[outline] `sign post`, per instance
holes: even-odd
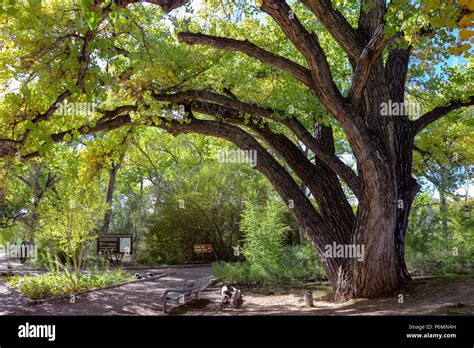
[[[121,263],[121,261],[124,255],[129,255],[133,253],[133,236],[130,234],[108,234],[106,235],[99,235],[97,238],[97,255],[102,255],[106,256],[111,264],[114,265]]]
[[[194,251],[196,254],[207,253],[212,253],[213,250],[212,245],[213,244],[195,244],[194,247]]]

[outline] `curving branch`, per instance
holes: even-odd
[[[247,40],[237,40],[228,38],[212,36],[200,33],[182,32],[178,34],[178,41],[190,45],[206,45],[226,50],[241,52],[266,64],[274,66],[290,74],[295,77],[306,85],[312,87],[313,83],[311,78],[310,71],[306,68],[288,59],[272,53],[261,48],[252,43]]]
[[[301,141],[314,152],[316,156],[341,178],[349,187],[358,198],[360,191],[360,184],[358,176],[332,152],[327,151],[305,128],[297,119],[292,118],[281,120],[273,116],[283,113],[270,109],[261,107],[255,104],[243,102],[235,98],[229,97],[210,91],[194,90],[189,91],[181,92],[171,94],[162,94],[152,93],[153,98],[158,101],[163,101],[175,103],[188,103],[194,100],[209,101],[217,103],[239,112],[243,112],[251,115],[270,119],[277,122],[280,122],[287,126],[298,138]],[[194,110],[207,113],[204,107],[198,110],[194,105]],[[224,111],[219,112],[224,113]]]
[[[128,114],[123,115],[124,112],[128,113],[128,112],[137,110],[137,105],[123,105],[111,110],[99,111],[105,115],[94,123],[96,124],[92,127],[86,124],[76,129],[51,134],[51,140],[54,142],[62,142],[66,136],[72,136],[75,134],[85,135],[83,134],[92,134],[104,131],[106,131],[122,127],[128,125],[133,125]],[[30,153],[23,156],[24,159],[30,159],[40,155],[39,151],[37,151]]]
[[[338,236],[340,242],[349,242],[346,238],[350,233],[354,219],[354,214],[335,173],[321,162],[316,161],[316,165],[311,162],[302,150],[283,134],[273,132],[270,128],[267,123],[261,121],[255,117],[251,117],[247,120],[236,111],[223,106],[211,103],[196,102],[191,105],[195,111],[215,116],[225,120],[226,122],[248,128],[256,134],[267,144],[288,164],[291,169],[305,184],[313,195],[320,209],[323,219],[331,228],[337,234],[342,231]]]
[[[343,14],[333,7],[330,0],[302,0],[303,4],[311,10],[321,21],[336,41],[348,55],[350,61],[354,65],[358,58],[361,54],[368,40],[363,34],[351,26]]]
[[[464,101],[460,100],[456,100],[450,101],[447,105],[443,106],[437,107],[423,115],[416,120],[411,122],[411,124],[415,134],[417,133],[430,124],[445,116],[451,112],[460,108],[467,107],[474,105],[474,96],[471,96],[470,98]]]
[[[203,120],[193,118],[186,122],[181,122],[160,117],[160,122],[153,125],[175,135],[186,133],[195,133],[217,137],[230,141],[243,150],[256,152],[257,158],[255,168],[267,177],[285,202],[293,202],[292,213],[297,221],[317,244],[321,252],[325,245],[333,241],[330,230],[323,219],[291,176],[256,139],[239,127],[215,121]],[[94,127],[79,129],[80,134],[89,134],[104,131],[108,131],[126,126],[138,126],[131,119],[129,113],[97,123]],[[53,141],[57,142],[61,141],[67,132],[52,135]],[[24,157],[30,158],[39,154],[33,153]]]
[[[343,180],[348,186],[357,198],[360,198],[361,194],[360,189],[360,179],[352,169],[348,166],[333,153],[328,151],[316,138],[312,136],[304,126],[295,118],[284,119],[283,123],[298,137],[298,139],[307,147],[323,162]]]
[[[162,123],[159,127],[175,135],[183,133],[197,133],[222,138],[232,142],[243,150],[250,151],[256,151],[257,157],[257,162],[255,168],[267,177],[281,197],[286,202],[294,202],[294,207],[291,211],[298,223],[309,233],[316,229],[318,233],[313,236],[317,241],[319,247],[324,246],[327,241],[331,240],[330,233],[325,222],[299,187],[291,176],[268,152],[262,145],[248,133],[238,127],[228,124],[205,120],[193,119],[188,123],[181,123],[174,120],[166,124]],[[316,224],[322,224],[316,227]]]
[[[307,31],[293,11],[284,0],[262,0],[260,8],[261,10],[271,16],[284,32],[288,38],[302,54],[310,67],[312,77],[315,83],[313,87],[318,97],[325,106],[334,114],[340,114],[342,109],[340,93],[332,77],[326,56],[315,33],[311,33]]]
[[[371,39],[358,58],[353,76],[350,92],[351,97],[355,105],[359,104],[371,72],[374,64],[380,56],[388,40],[385,36],[384,31],[384,24],[380,24],[375,31]]]

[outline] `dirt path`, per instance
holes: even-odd
[[[27,315],[27,311],[22,301],[24,297],[17,291],[7,286],[4,281],[0,279],[0,315]]]
[[[305,289],[295,289],[268,294],[263,293],[253,288],[242,288],[245,302],[241,309],[220,308],[220,295],[217,287],[200,294],[200,300],[191,302],[172,311],[171,315],[340,315],[474,315],[474,275],[470,276],[416,279],[394,296],[380,299],[360,299],[342,304],[336,304],[330,301],[328,294],[328,286],[323,284],[309,286]],[[0,279],[0,315],[161,315],[161,304],[159,300],[164,289],[179,287],[186,281],[200,278],[212,274],[209,266],[199,267],[162,268],[148,270],[158,273],[176,272],[166,277],[144,282],[133,283],[110,289],[106,289],[79,296],[74,304],[66,300],[56,303],[51,303],[27,307],[22,304],[22,295],[15,291],[11,295],[11,290]],[[303,293],[309,289],[313,291],[315,300],[313,309],[304,307]],[[399,303],[400,299],[399,295],[403,295],[403,303]]]
[[[50,303],[26,307],[21,304],[21,299],[11,296],[0,297],[0,314],[7,315],[162,315],[161,310],[161,304],[159,300],[164,289],[180,287],[186,281],[200,278],[211,274],[211,270],[209,266],[201,267],[165,268],[140,270],[140,273],[149,272],[164,274],[173,272],[174,274],[161,278],[144,282],[131,283],[115,288],[101,290],[75,297],[75,303],[71,303],[68,299],[55,303]],[[4,307],[9,308],[9,311],[3,311]]]
[[[245,302],[243,308],[239,310],[226,308],[216,313],[218,307],[215,303],[219,300],[218,296],[210,292],[201,297],[206,300],[196,304],[195,308],[191,307],[183,314],[192,315],[214,314],[225,315],[474,315],[474,275],[469,276],[436,278],[415,279],[397,294],[388,298],[374,299],[360,299],[340,304],[336,304],[329,299],[327,286],[317,286],[310,288],[315,295],[314,308],[305,308],[304,303],[304,292],[309,289],[290,290],[268,295],[258,293],[249,289],[243,289]],[[399,295],[403,295],[403,303],[399,303]]]

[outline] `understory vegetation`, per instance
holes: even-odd
[[[6,277],[7,284],[19,290],[32,299],[40,299],[71,294],[78,292],[104,287],[120,283],[128,282],[135,279],[132,275],[123,273],[120,269],[112,272],[90,273],[82,274],[79,276],[65,272],[49,272],[42,274],[34,275],[16,276]]]
[[[469,274],[474,272],[474,221],[466,216],[464,205],[454,201],[449,203],[444,212],[439,211],[439,201],[431,199],[428,195],[423,194],[415,202],[414,211],[411,217],[406,249],[408,267],[412,275],[419,276],[454,274]]]

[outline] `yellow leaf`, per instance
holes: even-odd
[[[460,54],[460,50],[458,48],[454,47],[450,47],[449,50],[450,53],[454,55],[458,55]]]
[[[464,44],[459,48],[460,52],[461,53],[466,51],[470,49],[471,47],[471,45],[466,43],[467,44]]]
[[[459,2],[462,6],[467,8],[471,11],[474,11],[474,1],[470,0],[459,0]]]
[[[469,15],[464,15],[458,24],[460,28],[464,28],[469,27],[472,25],[472,20]]]
[[[470,37],[474,35],[474,31],[469,30],[465,29],[462,29],[459,34],[461,39],[462,40],[464,41],[469,40]]]

